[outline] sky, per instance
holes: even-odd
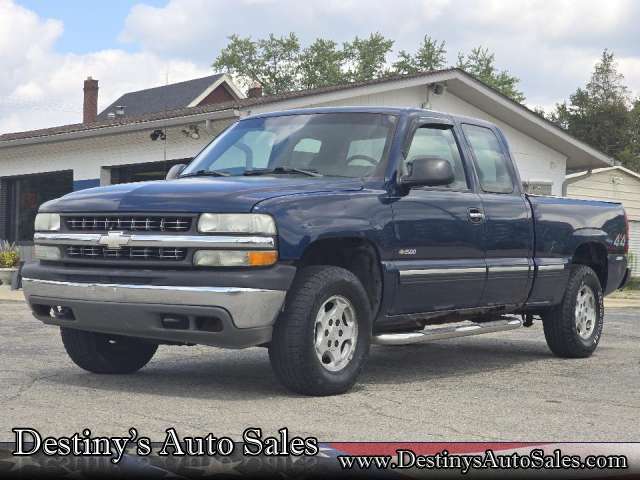
[[[0,0],[0,133],[12,132],[80,122],[82,115],[82,84],[89,75],[100,81],[99,108],[104,108],[123,93],[165,84],[212,74],[211,64],[232,33],[259,38],[272,33],[279,35],[296,32],[305,46],[319,36],[342,42],[377,31],[395,41],[394,52],[404,49],[413,52],[426,34],[446,42],[449,63],[454,65],[458,53],[482,45],[495,52],[497,66],[519,77],[529,106],[549,109],[586,83],[603,49],[608,47],[616,54],[619,68],[634,96],[640,94],[640,2],[633,0],[398,0],[117,0],[95,2],[83,0]]]

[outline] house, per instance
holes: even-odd
[[[565,189],[567,196],[583,199],[613,201],[622,203],[626,211],[629,223],[629,250],[632,254],[631,268],[633,276],[640,276],[640,174],[621,166],[613,166],[567,175]]]
[[[529,191],[560,195],[567,170],[594,169],[613,165],[611,158],[573,137],[552,123],[460,70],[453,69],[399,76],[267,96],[262,96],[259,88],[253,88],[245,98],[225,75],[208,77],[208,81],[186,82],[125,94],[97,116],[97,80],[85,80],[84,121],[78,124],[0,135],[0,238],[29,243],[33,234],[33,220],[40,203],[71,191],[94,186],[134,181],[160,179],[173,164],[187,162],[224,128],[242,116],[269,111],[321,106],[357,106],[368,105],[418,107],[485,119],[495,123],[504,130],[523,181]]]
[[[116,117],[136,117],[160,112],[238,100],[245,97],[226,74],[218,74],[210,76],[128,93],[123,95],[106,108],[95,119],[85,120],[84,124],[93,121],[107,121]],[[97,81],[89,78],[88,81],[92,82],[90,87],[95,93],[95,101],[97,101]],[[85,92],[88,84],[85,80]]]

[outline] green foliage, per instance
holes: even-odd
[[[298,67],[300,56],[300,44],[297,36],[292,32],[288,36],[276,37],[271,33],[266,39],[253,40],[249,37],[242,38],[236,35],[229,36],[229,43],[220,53],[213,65],[214,69],[226,71],[237,77],[246,85],[252,81],[259,83],[267,94],[275,94],[298,89]]]
[[[525,98],[524,94],[517,89],[520,79],[512,75],[506,70],[498,70],[495,64],[495,54],[490,52],[487,48],[480,47],[473,48],[469,54],[459,53],[458,56],[457,67],[472,75],[484,83],[494,88],[515,101],[520,103],[524,102]]]
[[[397,61],[393,63],[392,67],[394,74],[412,74],[420,72],[443,69],[446,65],[446,50],[444,41],[439,42],[427,35],[423,39],[423,41],[416,53],[413,55],[404,50],[399,52]]]
[[[377,32],[365,38],[356,37],[340,46],[335,41],[319,38],[303,49],[295,33],[280,37],[270,34],[267,38],[254,40],[250,37],[231,36],[227,45],[222,50],[212,65],[216,70],[228,72],[247,88],[256,83],[261,85],[265,94],[275,94],[302,89],[308,89],[345,83],[366,81],[392,74],[408,74],[446,68],[446,42],[435,40],[426,34],[414,54],[402,49],[398,54],[396,61],[389,65],[388,58],[392,52],[394,41]],[[524,95],[517,88],[519,80],[504,70],[498,71],[495,66],[495,56],[485,48],[477,47],[466,56],[459,54],[458,66],[517,101],[524,101]]]
[[[374,33],[364,40],[356,36],[352,42],[348,42],[344,44],[343,49],[346,62],[346,75],[349,80],[359,82],[381,77],[388,73],[386,66],[386,57],[391,51],[394,41],[385,38],[381,33]]]
[[[622,164],[631,169],[637,172],[640,172],[640,99],[637,99],[629,112],[627,128],[628,130],[628,137],[625,148],[621,152],[618,157]]]
[[[20,258],[18,249],[16,245],[12,243],[5,241],[0,241],[0,268],[13,268],[19,265]]]
[[[331,40],[320,39],[316,39],[312,44],[304,49],[300,59],[299,65],[301,78],[300,82],[300,86],[305,89],[334,85],[346,82],[347,80],[346,76],[342,69],[342,66],[345,60],[345,52],[339,49],[337,43]]]
[[[628,88],[623,84],[624,76],[618,72],[613,52],[604,49],[599,62],[595,66],[592,76],[584,88],[578,88],[570,97],[569,101],[557,105],[555,111],[552,115],[553,120],[573,135],[611,156],[618,157],[626,148],[630,139],[629,124],[629,110],[630,98]]]

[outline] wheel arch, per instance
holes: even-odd
[[[365,289],[370,302],[372,314],[375,318],[382,302],[384,279],[380,254],[375,244],[367,238],[352,236],[337,236],[317,239],[307,245],[300,258],[295,262],[298,269],[313,265],[331,265],[344,268],[352,272],[360,281]]]
[[[589,267],[594,270],[600,281],[603,291],[606,287],[608,278],[608,255],[606,246],[603,242],[592,239],[579,242],[576,247],[571,258],[571,263],[577,265],[584,265]]]

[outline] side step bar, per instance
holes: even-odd
[[[387,333],[373,336],[372,343],[380,345],[405,345],[445,339],[511,330],[522,327],[522,320],[518,319],[508,319],[482,323],[475,323],[468,325],[454,326],[424,330],[406,333]]]

